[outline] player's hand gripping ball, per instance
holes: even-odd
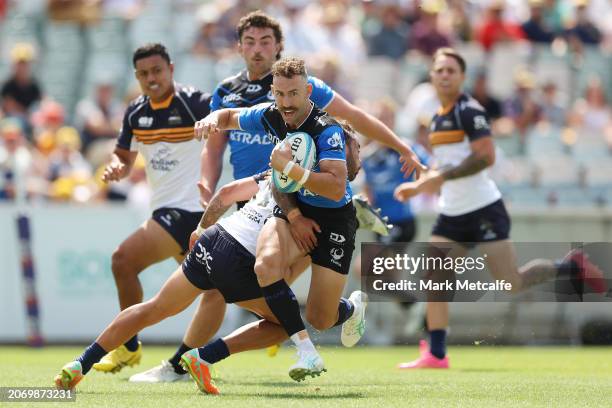
[[[304,132],[297,132],[289,135],[282,143],[291,147],[292,161],[299,165],[306,170],[311,170],[314,166],[316,162],[316,147],[311,136]],[[298,191],[302,186],[296,181],[279,171],[272,169],[272,180],[278,191],[285,193],[290,193]]]

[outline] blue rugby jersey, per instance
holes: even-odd
[[[254,132],[242,130],[229,130],[230,159],[233,169],[233,175],[235,179],[251,176],[268,169],[269,158],[274,144],[265,132]],[[213,93],[210,106],[212,111],[224,108],[252,107],[260,103],[274,101],[271,90],[273,76],[269,74],[262,78],[252,81],[248,79],[247,71],[243,70],[238,74],[228,78],[219,84]],[[331,102],[334,96],[334,92],[326,83],[315,77],[309,77],[309,82],[313,88],[311,99],[319,109],[325,109]]]
[[[279,111],[274,103],[265,103],[240,111],[239,122],[240,128],[246,131],[266,133],[275,144],[283,140],[293,132],[306,132],[314,139],[317,155],[317,162],[311,171],[320,172],[320,162],[324,160],[340,160],[346,162],[345,136],[341,126],[330,116],[313,105],[310,113],[304,122],[296,129],[288,129]],[[317,195],[304,188],[300,189],[297,195],[299,201],[316,207],[335,208],[342,207],[351,201],[352,191],[347,178],[343,199],[336,201]]]

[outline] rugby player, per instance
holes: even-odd
[[[94,364],[109,350],[114,349],[135,333],[182,311],[201,293],[211,290],[219,290],[226,302],[236,304],[263,317],[259,321],[248,324],[225,337],[209,344],[200,350],[193,350],[185,354],[183,359],[202,392],[217,394],[218,390],[211,381],[209,368],[211,364],[238,352],[265,347],[287,339],[287,333],[278,324],[263,298],[253,270],[255,261],[256,241],[262,227],[272,214],[276,205],[272,197],[266,173],[235,181],[221,188],[215,195],[205,211],[197,228],[191,235],[194,246],[182,264],[166,282],[160,291],[149,301],[134,305],[122,311],[80,357],[64,366],[55,379],[56,386],[61,389],[74,389]],[[356,137],[349,135],[348,148],[348,179],[353,180],[359,170],[359,147]],[[293,282],[309,263],[303,256],[290,269],[286,277],[288,282]],[[217,222],[220,216],[237,201],[246,200],[256,194],[241,210]]]
[[[153,192],[151,206],[153,210],[152,216],[130,236],[122,242],[112,255],[112,270],[118,292],[120,306],[122,310],[143,301],[143,292],[138,275],[149,266],[171,257],[181,264],[188,249],[189,238],[202,214],[197,186],[201,176],[198,164],[202,145],[193,136],[193,126],[196,120],[209,113],[210,95],[195,89],[177,84],[173,81],[174,66],[166,49],[162,44],[147,44],[137,49],[133,54],[134,73],[143,94],[129,104],[124,116],[122,127],[111,161],[104,170],[103,179],[106,183],[120,180],[128,175],[139,151],[145,160],[147,178]],[[93,368],[107,372],[118,372],[122,367],[138,364],[141,358],[142,350],[135,334],[118,348],[114,349]],[[222,321],[223,309],[215,314],[210,306],[211,316],[222,316],[214,322],[204,322],[209,329],[216,331]],[[218,297],[216,304],[223,304],[221,296],[212,290],[207,296]],[[194,322],[196,332],[205,331]]]
[[[307,319],[314,328],[322,330],[344,323],[354,314],[358,317],[348,336],[342,336],[343,344],[350,346],[353,338],[363,332],[366,301],[361,292],[354,292],[348,300],[341,297],[346,281],[354,246],[357,224],[350,185],[348,181],[345,151],[345,135],[340,125],[330,116],[316,107],[309,98],[313,87],[309,82],[304,60],[296,58],[283,58],[275,63],[272,68],[274,103],[263,103],[251,108],[219,109],[195,124],[196,137],[207,137],[221,130],[236,129],[267,134],[277,144],[292,132],[306,132],[314,138],[317,154],[317,163],[312,172],[292,162],[290,148],[279,143],[270,156],[271,167],[299,183],[302,187],[296,195],[296,204],[289,212],[287,204],[292,196],[280,193],[274,189],[274,197],[283,211],[275,211],[275,216],[263,228],[257,244],[255,272],[268,306],[298,349],[299,361],[290,372],[290,376],[298,381],[309,375],[318,374],[324,370],[324,364],[311,342],[301,317],[298,302],[283,276],[288,267],[307,253],[312,259],[311,283],[306,306]]]
[[[487,254],[487,265],[495,279],[504,280],[512,284],[512,291],[517,292],[560,275],[582,280],[599,293],[606,289],[601,271],[587,259],[583,252],[574,250],[562,260],[556,262],[542,259],[533,260],[521,267],[517,267],[514,247],[509,239],[510,221],[499,190],[485,170],[495,162],[495,150],[488,117],[482,106],[473,98],[462,91],[465,78],[466,64],[464,58],[452,48],[442,48],[435,53],[430,71],[431,81],[437,93],[441,107],[432,120],[429,137],[433,152],[433,160],[439,165],[439,171],[430,170],[417,181],[404,183],[396,188],[395,197],[403,201],[423,192],[430,192],[440,189],[439,205],[440,213],[433,227],[430,243],[434,248],[437,243],[445,247],[452,243],[452,256],[463,257],[472,246]],[[448,302],[427,302],[427,323],[430,341],[429,347],[425,342],[421,343],[419,359],[408,363],[401,363],[398,368],[449,368],[449,360],[446,354],[446,333],[449,321]]]
[[[283,33],[280,25],[275,19],[260,11],[255,11],[241,18],[236,28],[238,39],[238,50],[246,65],[244,70],[224,80],[216,88],[211,99],[211,110],[215,111],[224,108],[248,107],[273,100],[271,89],[272,80],[271,69],[274,62],[280,58],[283,47]],[[212,134],[203,148],[201,158],[202,178],[199,184],[201,203],[205,207],[216,189],[222,170],[222,158],[228,143],[230,148],[230,161],[235,179],[251,176],[269,168],[269,160],[274,144],[266,132],[235,129],[228,132]],[[408,175],[416,169],[417,177],[422,168],[410,148],[379,120],[350,103],[321,80],[313,77],[307,77],[312,87],[310,98],[316,106],[334,116],[348,121],[355,131],[389,146],[399,153],[403,172]],[[174,354],[160,365],[130,378],[132,382],[167,382],[189,379],[179,363],[181,355],[192,348],[203,345],[216,333],[223,317],[225,304],[219,296],[209,295],[203,298],[181,343]],[[387,230],[386,223],[368,206],[363,204],[358,207],[358,219],[364,221],[366,225],[381,232]],[[212,301],[216,302],[213,308]]]

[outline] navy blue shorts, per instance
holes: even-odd
[[[172,208],[161,208],[154,211],[152,215],[152,219],[162,226],[174,239],[180,246],[182,250],[181,254],[187,253],[189,246],[189,241],[191,234],[197,227],[201,219],[203,212],[191,212],[180,209]]]
[[[462,244],[467,247],[472,247],[479,243],[496,241],[508,239],[511,226],[511,222],[502,199],[499,199],[491,204],[469,213],[457,216],[447,216],[440,213],[433,227],[432,235],[441,236]]]
[[[343,207],[336,208],[316,207],[298,201],[298,207],[304,216],[312,219],[317,222],[321,229],[321,233],[316,233],[317,245],[309,254],[313,264],[328,268],[344,275],[348,274],[354,250],[355,237],[358,224],[356,217],[356,211],[351,201]],[[273,213],[273,216],[287,220],[280,207],[276,206]]]
[[[228,303],[232,303],[260,298],[263,296],[254,271],[255,257],[247,250],[233,237],[218,225],[213,225],[205,230],[183,262],[182,266],[183,272],[188,280],[196,287],[203,290],[218,289]]]

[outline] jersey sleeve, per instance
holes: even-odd
[[[220,109],[223,107],[222,104],[221,87],[220,85],[215,88],[215,89],[210,100],[210,112],[215,111]]]
[[[245,131],[252,132],[266,132],[266,130],[263,123],[264,119],[264,114],[271,104],[260,104],[253,107],[247,108],[242,109],[239,114],[238,120],[240,129]]]
[[[339,126],[329,126],[319,136],[316,141],[317,147],[318,161],[329,160],[339,160],[346,161],[345,146],[345,136],[341,127]]]
[[[324,110],[330,104],[334,97],[334,92],[332,88],[323,81],[315,77],[309,76],[308,81],[312,86],[312,93],[310,97],[312,101],[319,109]]]
[[[197,90],[191,95],[190,100],[197,120],[201,119],[205,117],[209,114],[211,110],[210,106],[211,102],[211,98],[210,94]]]
[[[124,149],[129,150],[136,150],[132,145],[133,134],[131,125],[129,119],[132,110],[128,109],[125,113],[117,142],[117,146]]]
[[[489,118],[484,109],[472,105],[464,108],[460,113],[461,117],[461,121],[464,131],[469,138],[470,142],[484,137],[491,136],[491,131]]]

